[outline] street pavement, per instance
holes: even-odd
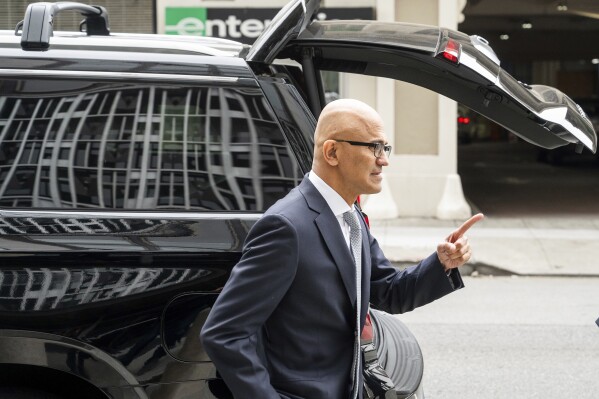
[[[599,276],[599,160],[589,154],[573,154],[558,166],[537,162],[538,150],[530,144],[521,142],[475,143],[458,147],[458,171],[461,177],[465,195],[474,213],[483,212],[487,218],[473,226],[467,233],[473,252],[473,259],[461,271],[465,274],[579,276]],[[440,220],[432,218],[397,218],[388,220],[371,220],[371,229],[389,259],[400,264],[416,262],[431,254],[439,243],[454,229],[462,224],[465,220]]]
[[[490,276],[464,277],[465,288],[425,306],[397,316],[406,324],[417,338],[423,352],[424,364],[424,389],[427,399],[463,399],[566,398],[593,399],[599,397],[599,329],[595,323],[599,313],[599,278]]]
[[[489,216],[466,232],[473,251],[473,258],[461,271],[466,274],[472,273],[501,275],[505,274],[528,275],[575,276],[599,276],[599,215],[595,217],[565,217],[505,218]],[[389,260],[398,263],[414,263],[426,257],[436,250],[436,245],[464,221],[443,221],[435,219],[400,218],[391,220],[371,220],[371,229]]]

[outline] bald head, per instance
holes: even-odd
[[[314,165],[318,169],[323,159],[322,145],[325,141],[334,139],[357,140],[366,132],[377,129],[382,129],[382,121],[377,111],[368,105],[360,101],[352,99],[340,99],[328,103],[323,109],[320,115],[315,132]]]
[[[368,130],[375,124],[382,126],[382,120],[376,111],[368,105],[360,101],[352,99],[339,99],[327,104],[322,111],[319,117],[315,133],[315,147],[318,148],[325,140],[341,138],[350,140],[352,139],[349,135]]]

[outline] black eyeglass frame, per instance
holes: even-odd
[[[384,151],[388,159],[389,157],[393,146],[388,145],[378,142],[373,143],[369,142],[363,142],[347,140],[336,139],[333,141],[340,142],[344,142],[354,146],[361,146],[370,147],[373,151],[374,155],[377,159],[381,157]],[[377,156],[377,152],[379,153]]]

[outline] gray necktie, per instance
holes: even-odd
[[[359,390],[358,383],[359,385],[360,361],[360,334],[361,336],[360,325],[361,295],[361,255],[362,247],[361,228],[357,217],[353,210],[352,211],[348,211],[343,214],[344,221],[350,226],[350,245],[355,264],[356,282],[356,326],[354,350],[354,359],[352,368],[353,388],[353,398],[357,398]]]

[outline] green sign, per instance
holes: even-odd
[[[205,36],[230,39],[248,44],[252,43],[270,23],[279,10],[275,8],[228,8],[184,7],[165,7],[165,33],[173,35],[186,35]],[[322,8],[318,14],[318,19],[374,19],[374,14],[373,8]]]
[[[167,7],[165,17],[165,33],[173,35],[194,35],[205,36],[206,34],[207,8],[202,7]]]

